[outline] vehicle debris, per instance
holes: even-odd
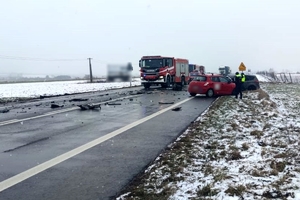
[[[79,98],[75,98],[70,100],[69,101],[69,102],[76,101],[88,101],[88,99]]]
[[[90,104],[86,104],[82,105],[76,105],[82,109],[80,110],[93,110],[97,108],[101,109],[101,105],[99,104],[100,105]]]
[[[52,104],[51,103],[51,108],[55,108],[64,107],[64,105]]]
[[[0,109],[0,113],[6,113],[10,111],[10,110],[6,108],[1,110]]]
[[[159,104],[174,104],[174,102],[159,102]]]
[[[121,103],[107,103],[104,105],[121,105]]]
[[[181,109],[181,107],[175,107],[177,108],[173,108],[172,111],[180,111]]]

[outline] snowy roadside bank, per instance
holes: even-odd
[[[300,199],[300,141],[300,117],[300,89],[298,84],[282,84],[262,83],[262,90],[245,93],[243,101],[237,100],[232,97],[221,97],[196,121],[190,127],[182,136],[155,160],[149,168],[138,179],[134,180],[130,186],[124,190],[122,195],[117,199],[227,199],[269,199],[273,197],[284,199]]]
[[[0,84],[0,103],[4,103],[18,101],[24,101],[40,97],[41,96],[51,96],[69,94],[74,94],[90,92],[110,90],[113,89],[127,88],[130,87],[130,82],[99,83],[88,83],[85,81],[63,81],[61,82],[56,82],[34,83],[28,83]],[[138,81],[131,82],[131,87],[139,86],[142,84]]]

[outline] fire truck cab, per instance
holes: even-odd
[[[182,89],[182,86],[187,85],[189,78],[189,60],[185,59],[171,57],[157,56],[143,56],[139,62],[141,82],[144,85],[145,89],[150,88],[151,85],[160,85],[164,88],[173,87],[173,89]]]

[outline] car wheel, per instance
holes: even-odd
[[[252,85],[248,87],[248,90],[256,90],[256,87],[253,85]]]
[[[206,94],[207,97],[213,97],[214,96],[214,92],[213,89],[209,89]]]
[[[196,96],[196,93],[190,93],[191,96]]]

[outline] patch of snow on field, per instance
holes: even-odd
[[[261,82],[270,82],[270,80],[266,77],[262,75],[258,74],[256,74],[257,79]]]
[[[280,84],[264,83],[260,85],[264,90],[244,93],[244,99],[240,100],[232,97],[221,97],[199,118],[173,144],[169,146],[167,151],[161,154],[145,172],[144,178],[140,180],[139,184],[125,191],[123,195],[118,198],[119,200],[132,199],[168,199],[172,200],[195,199],[266,199],[274,198],[281,199],[300,199],[300,117],[300,89],[298,84]]]
[[[109,89],[118,88],[129,87],[131,82],[124,82],[102,83],[87,83],[87,81],[60,81],[56,82],[46,82],[24,83],[0,84],[0,98],[26,97],[38,97],[41,95],[61,95],[66,93],[70,94],[75,93],[87,92],[107,90]],[[132,82],[132,86],[137,86],[142,84],[139,81]]]

